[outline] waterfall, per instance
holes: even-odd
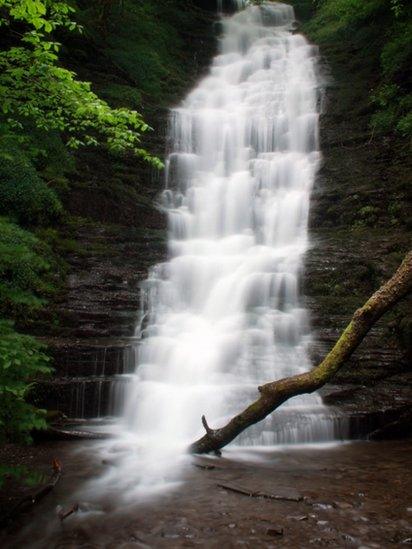
[[[295,12],[291,6],[275,2],[247,8],[222,19],[223,32],[220,42],[220,53],[214,59],[209,73],[171,114],[169,134],[170,152],[166,165],[166,187],[160,199],[169,221],[169,260],[153,267],[143,287],[138,365],[129,385],[123,428],[124,438],[135,443],[136,453],[129,463],[131,472],[138,469],[146,480],[170,471],[185,447],[203,433],[200,418],[204,413],[212,427],[219,426],[257,397],[260,384],[310,369],[307,349],[311,339],[308,318],[300,297],[300,276],[304,254],[308,247],[308,212],[310,195],[320,160],[318,137],[319,82],[317,76],[317,50],[301,35],[293,33]],[[333,440],[333,428],[317,395],[308,395],[291,399],[277,415],[251,428],[235,441],[238,446]]]
[[[243,8],[247,5],[248,1],[249,0],[229,0],[225,3],[225,0],[217,0],[217,5],[219,14],[220,13],[222,13],[223,9],[223,8],[227,6],[224,4],[227,4],[231,7],[239,10]]]

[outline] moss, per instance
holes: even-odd
[[[42,241],[46,242],[61,259],[60,266],[65,270],[67,267],[67,263],[61,258],[70,253],[84,254],[87,251],[73,238],[64,237],[60,231],[50,227],[48,228],[43,228],[37,229],[35,233]]]

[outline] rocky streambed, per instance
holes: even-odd
[[[360,442],[326,447],[282,448],[270,452],[226,450],[222,458],[194,458],[187,465],[184,482],[179,486],[154,498],[126,503],[115,490],[98,497],[93,492],[93,480],[111,467],[116,467],[116,455],[111,463],[102,462],[95,450],[95,443],[50,443],[32,449],[30,457],[25,458],[30,466],[46,473],[52,457],[58,457],[63,465],[63,476],[53,491],[40,503],[25,514],[21,514],[0,536],[1,547],[59,548],[68,547],[144,548],[171,547],[364,547],[383,548],[410,544],[412,536],[411,520],[412,510],[410,496],[412,485],[409,465],[412,443],[405,441],[391,442]],[[78,509],[63,521],[58,517],[74,507]],[[3,494],[3,506],[8,495]]]

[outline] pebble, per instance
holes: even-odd
[[[286,517],[291,520],[301,521],[308,520],[308,515],[292,516],[291,515]]]
[[[354,507],[350,504],[345,502],[335,502],[335,504],[334,504],[336,508],[344,510],[353,508]]]
[[[314,505],[313,503],[313,508],[318,509],[325,510],[334,508],[333,507],[333,505],[326,503],[315,503]]]
[[[283,528],[271,527],[266,530],[266,534],[270,536],[283,536],[284,530],[283,532]]]

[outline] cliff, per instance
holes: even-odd
[[[48,336],[44,338],[44,324],[36,328],[51,350],[56,370],[54,380],[41,385],[36,398],[37,403],[76,417],[92,417],[116,412],[110,405],[113,396],[121,394],[125,383],[115,376],[133,368],[134,352],[130,338],[133,334],[139,302],[139,284],[151,266],[165,257],[165,219],[155,206],[155,198],[162,186],[162,179],[133,159],[114,159],[101,151],[84,151],[76,157],[76,167],[63,201],[71,219],[61,229],[65,238],[75,243],[65,256],[69,266],[66,290],[51,308],[58,319],[58,325],[47,324]],[[324,85],[321,143],[323,162],[312,197],[310,224],[311,248],[307,255],[303,291],[312,316],[315,338],[312,353],[315,362],[329,349],[353,312],[379,284],[393,272],[411,242],[410,210],[408,206],[408,175],[411,169],[408,141],[393,132],[373,134],[370,127],[371,110],[370,91],[376,81],[378,60],[359,42],[349,40],[321,44],[321,69]],[[338,386],[327,389],[324,397],[329,403],[339,405],[350,414],[374,412],[395,408],[403,410],[411,394],[411,301],[404,303],[379,323],[335,381]],[[92,81],[99,92],[115,103],[133,106],[139,75],[134,74],[137,57],[125,56],[124,47],[138,55],[140,37],[127,26],[127,13],[101,15],[100,28],[91,23],[87,37],[66,43],[67,61],[82,77]],[[185,20],[170,21],[181,42],[176,70],[179,78],[169,77],[154,94],[148,89],[142,93],[144,113],[154,128],[150,142],[150,150],[161,155],[165,145],[166,108],[181,97],[203,70],[215,49],[214,15],[209,2],[199,2],[199,7],[185,11]],[[310,1],[295,1],[297,15],[305,24],[313,15]],[[381,394],[382,407],[373,404],[374,394]],[[90,22],[94,20],[86,9],[80,15]],[[352,384],[349,398],[341,384]],[[380,417],[369,428],[382,425]]]
[[[411,160],[409,140],[395,131],[376,132],[370,123],[374,110],[370,91],[379,85],[380,71],[380,53],[384,37],[378,25],[368,33],[354,30],[342,40],[338,35],[320,43],[320,72],[324,83],[323,110],[321,117],[320,138],[323,161],[312,196],[310,220],[311,248],[306,258],[304,290],[312,317],[316,341],[313,347],[313,358],[316,362],[331,346],[355,309],[394,271],[412,242],[410,187]],[[331,388],[326,399],[329,404],[337,404],[353,412],[358,408],[383,411],[394,407],[403,410],[410,403],[412,394],[411,297],[379,322],[336,378],[335,384],[351,384],[349,391]],[[315,36],[311,19],[314,15],[311,2],[297,1],[295,7],[302,29]]]
[[[61,197],[68,216],[58,230],[58,240],[66,244],[61,253],[68,265],[65,286],[31,329],[47,344],[55,370],[53,378],[40,383],[33,398],[37,405],[62,412],[71,417],[93,417],[115,413],[112,405],[114,394],[122,391],[125,381],[116,379],[116,375],[134,369],[134,348],[131,341],[136,324],[139,306],[139,283],[146,278],[149,268],[166,256],[166,218],[156,207],[156,196],[163,187],[163,176],[134,157],[117,158],[100,149],[88,149],[76,153],[74,170],[68,175],[69,182]],[[85,29],[84,35],[65,40],[65,62],[83,78],[92,82],[94,89],[113,105],[139,109],[153,129],[143,143],[153,154],[164,155],[168,108],[179,101],[204,70],[215,50],[215,13],[205,5],[174,0],[155,7],[149,2],[132,1],[100,8],[81,3],[78,17]]]

